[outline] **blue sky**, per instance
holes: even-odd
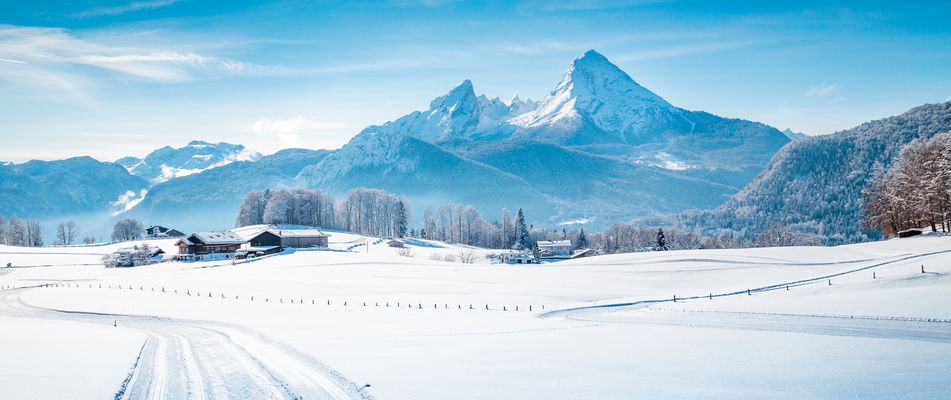
[[[166,145],[180,146],[192,139],[241,143],[267,153],[286,147],[337,148],[367,125],[384,122],[425,106],[464,79],[472,79],[477,92],[493,97],[543,97],[558,81],[570,62],[588,49],[597,49],[646,87],[680,107],[758,121],[811,134],[823,134],[902,112],[915,105],[947,101],[951,94],[951,7],[945,2],[741,2],[600,0],[475,2],[397,0],[388,2],[139,0],[51,2],[41,0],[3,4],[0,23],[0,160],[54,159],[86,154],[108,161],[127,155],[143,156],[152,149]]]

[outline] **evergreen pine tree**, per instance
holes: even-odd
[[[665,251],[669,250],[669,246],[667,244],[665,235],[662,229],[659,229],[656,236],[656,244],[654,248],[655,251]]]
[[[577,238],[576,244],[576,248],[579,249],[584,249],[588,247],[589,245],[584,231],[582,227]]]
[[[525,223],[525,219],[523,209],[519,208],[516,219],[515,226],[514,249],[520,250],[531,249],[532,247],[530,235],[528,228]]]
[[[397,218],[396,225],[396,231],[397,237],[402,238],[406,236],[407,230],[408,221],[406,208],[401,198],[397,203],[396,208],[396,214]]]

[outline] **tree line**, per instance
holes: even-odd
[[[330,194],[319,190],[293,189],[283,189],[248,192],[240,208],[236,223],[237,227],[260,224],[278,224],[316,226],[339,229],[367,235],[401,237],[408,235],[410,213],[409,208],[403,199],[379,189],[358,188],[351,190],[343,201],[339,202]]]
[[[419,225],[410,225],[410,205],[402,198],[378,189],[359,188],[350,191],[345,199],[339,202],[330,194],[320,190],[280,189],[250,192],[246,195],[236,220],[236,226],[263,224],[281,224],[315,226],[383,237],[409,237],[497,249],[532,250],[539,240],[571,240],[574,249],[589,249],[596,254],[608,254],[663,250],[673,250],[818,245],[822,242],[817,236],[802,233],[782,224],[770,224],[752,239],[735,237],[731,231],[725,231],[717,235],[705,235],[697,231],[635,223],[618,223],[601,232],[591,233],[575,226],[558,229],[538,228],[526,222],[526,211],[520,208],[514,214],[503,208],[498,218],[486,220],[474,206],[458,203],[447,203],[425,209]]]
[[[895,234],[905,229],[929,227],[934,231],[951,232],[951,222],[948,217],[951,212],[951,153],[951,131],[931,137],[927,140],[914,140],[903,148],[897,161],[890,168],[877,170],[869,188],[863,192],[864,212],[863,224],[869,229],[880,229],[886,234]]]
[[[15,216],[9,217],[9,219],[0,216],[0,244],[15,246],[40,246],[44,245],[43,234],[43,229],[40,221],[33,219],[21,219]]]

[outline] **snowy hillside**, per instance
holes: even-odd
[[[862,217],[862,192],[877,171],[887,169],[900,153],[903,146],[915,139],[926,139],[943,132],[951,131],[951,102],[917,107],[900,115],[866,123],[842,132],[795,141],[782,149],[758,177],[729,201],[715,210],[686,218],[683,222],[687,227],[713,231],[724,228],[755,235],[771,223],[779,222],[796,226],[800,230],[817,234],[831,244],[849,243],[869,239],[860,224]]]
[[[255,161],[261,158],[261,154],[242,146],[225,143],[218,143],[214,144],[195,140],[180,148],[174,148],[167,146],[152,152],[143,159],[132,157],[125,157],[115,162],[123,166],[132,174],[140,177],[155,185],[179,177],[187,176],[213,168],[223,166],[236,161]]]
[[[334,251],[300,251],[235,265],[225,262],[165,263],[146,267],[109,269],[91,265],[106,248],[30,249],[0,247],[0,262],[34,267],[0,268],[0,327],[16,326],[16,331],[0,328],[0,380],[6,394],[16,398],[58,398],[65,392],[83,397],[164,398],[220,398],[233,389],[252,397],[363,398],[392,399],[759,397],[763,398],[945,398],[948,392],[947,371],[951,366],[951,252],[951,237],[932,236],[838,247],[657,252],[595,257],[539,266],[468,264],[437,259],[466,249],[437,242],[411,243],[405,255],[374,238],[330,231]]]

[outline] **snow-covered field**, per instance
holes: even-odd
[[[227,261],[168,263],[128,269],[108,269],[94,265],[111,247],[25,249],[0,246],[0,264],[19,268],[0,268],[0,307],[0,387],[14,398],[99,398],[119,393],[125,398],[262,398],[495,399],[664,398],[948,398],[951,394],[951,237],[933,236],[838,247],[690,251],[602,256],[536,266],[489,265],[483,257],[491,251],[475,250],[475,265],[434,260],[469,250],[436,242],[414,243],[408,256],[374,238],[331,231],[331,251],[299,251],[233,265]],[[151,242],[174,254],[174,241]]]

